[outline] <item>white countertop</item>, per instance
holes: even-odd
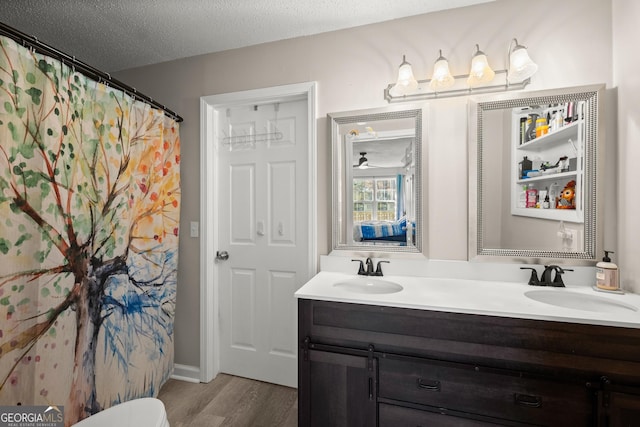
[[[358,293],[334,286],[335,283],[353,279],[367,277],[339,272],[321,271],[295,293],[296,298],[427,310],[508,317],[623,327],[640,328],[640,295],[627,293],[621,294],[598,292],[587,286],[568,286],[564,288],[530,286],[525,283],[515,282],[471,280],[467,279],[422,277],[392,275],[372,278],[388,281],[400,284],[403,288],[400,292],[383,294],[372,294]],[[621,312],[606,312],[582,310],[567,308],[536,301],[525,296],[525,292],[534,291],[571,292],[594,297],[636,308],[636,310],[625,310]]]

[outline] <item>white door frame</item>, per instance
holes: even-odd
[[[316,115],[316,82],[303,83],[200,97],[200,153],[201,157],[200,168],[200,199],[201,207],[200,216],[201,230],[200,253],[200,382],[209,382],[218,375],[220,367],[218,319],[219,286],[217,265],[214,261],[218,243],[215,231],[218,226],[217,208],[218,204],[218,196],[216,176],[218,167],[214,144],[215,128],[214,111],[218,109],[275,99],[285,100],[291,97],[306,97],[308,119],[308,157],[307,161],[308,175],[307,201],[309,214],[307,227],[308,233],[309,279],[317,272],[317,177],[316,156],[317,148]]]

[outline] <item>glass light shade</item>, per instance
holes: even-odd
[[[516,41],[516,45],[509,55],[509,60],[508,81],[511,83],[516,82],[520,82],[532,76],[537,71],[538,67],[531,59],[528,54],[527,50],[524,46],[518,45]]]
[[[412,93],[417,89],[418,83],[414,76],[412,69],[411,64],[407,62],[405,57],[403,54],[403,61],[400,66],[398,72],[398,78],[396,84],[391,88],[390,93],[393,96],[400,96]]]
[[[450,87],[455,83],[455,79],[451,74],[449,69],[449,65],[447,59],[442,56],[440,51],[440,56],[436,61],[432,78],[429,85],[430,89],[437,92],[446,89]]]
[[[471,87],[479,86],[491,82],[495,76],[495,73],[489,65],[486,55],[478,49],[472,60],[470,73],[467,82],[468,86]]]

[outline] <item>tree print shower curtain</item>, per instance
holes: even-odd
[[[173,324],[176,288],[180,191],[179,170],[180,155],[178,124],[161,111],[79,73],[70,66],[22,47],[9,38],[0,38],[0,405],[39,405],[64,406],[66,426],[119,402],[145,396],[155,396],[173,368]]]

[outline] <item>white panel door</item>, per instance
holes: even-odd
[[[293,294],[308,278],[307,181],[306,167],[308,156],[306,100],[299,100],[228,108],[219,112],[220,128],[217,136],[219,199],[218,251],[228,251],[229,259],[217,261],[219,283],[220,371],[231,374],[294,387],[297,383],[297,305]]]

